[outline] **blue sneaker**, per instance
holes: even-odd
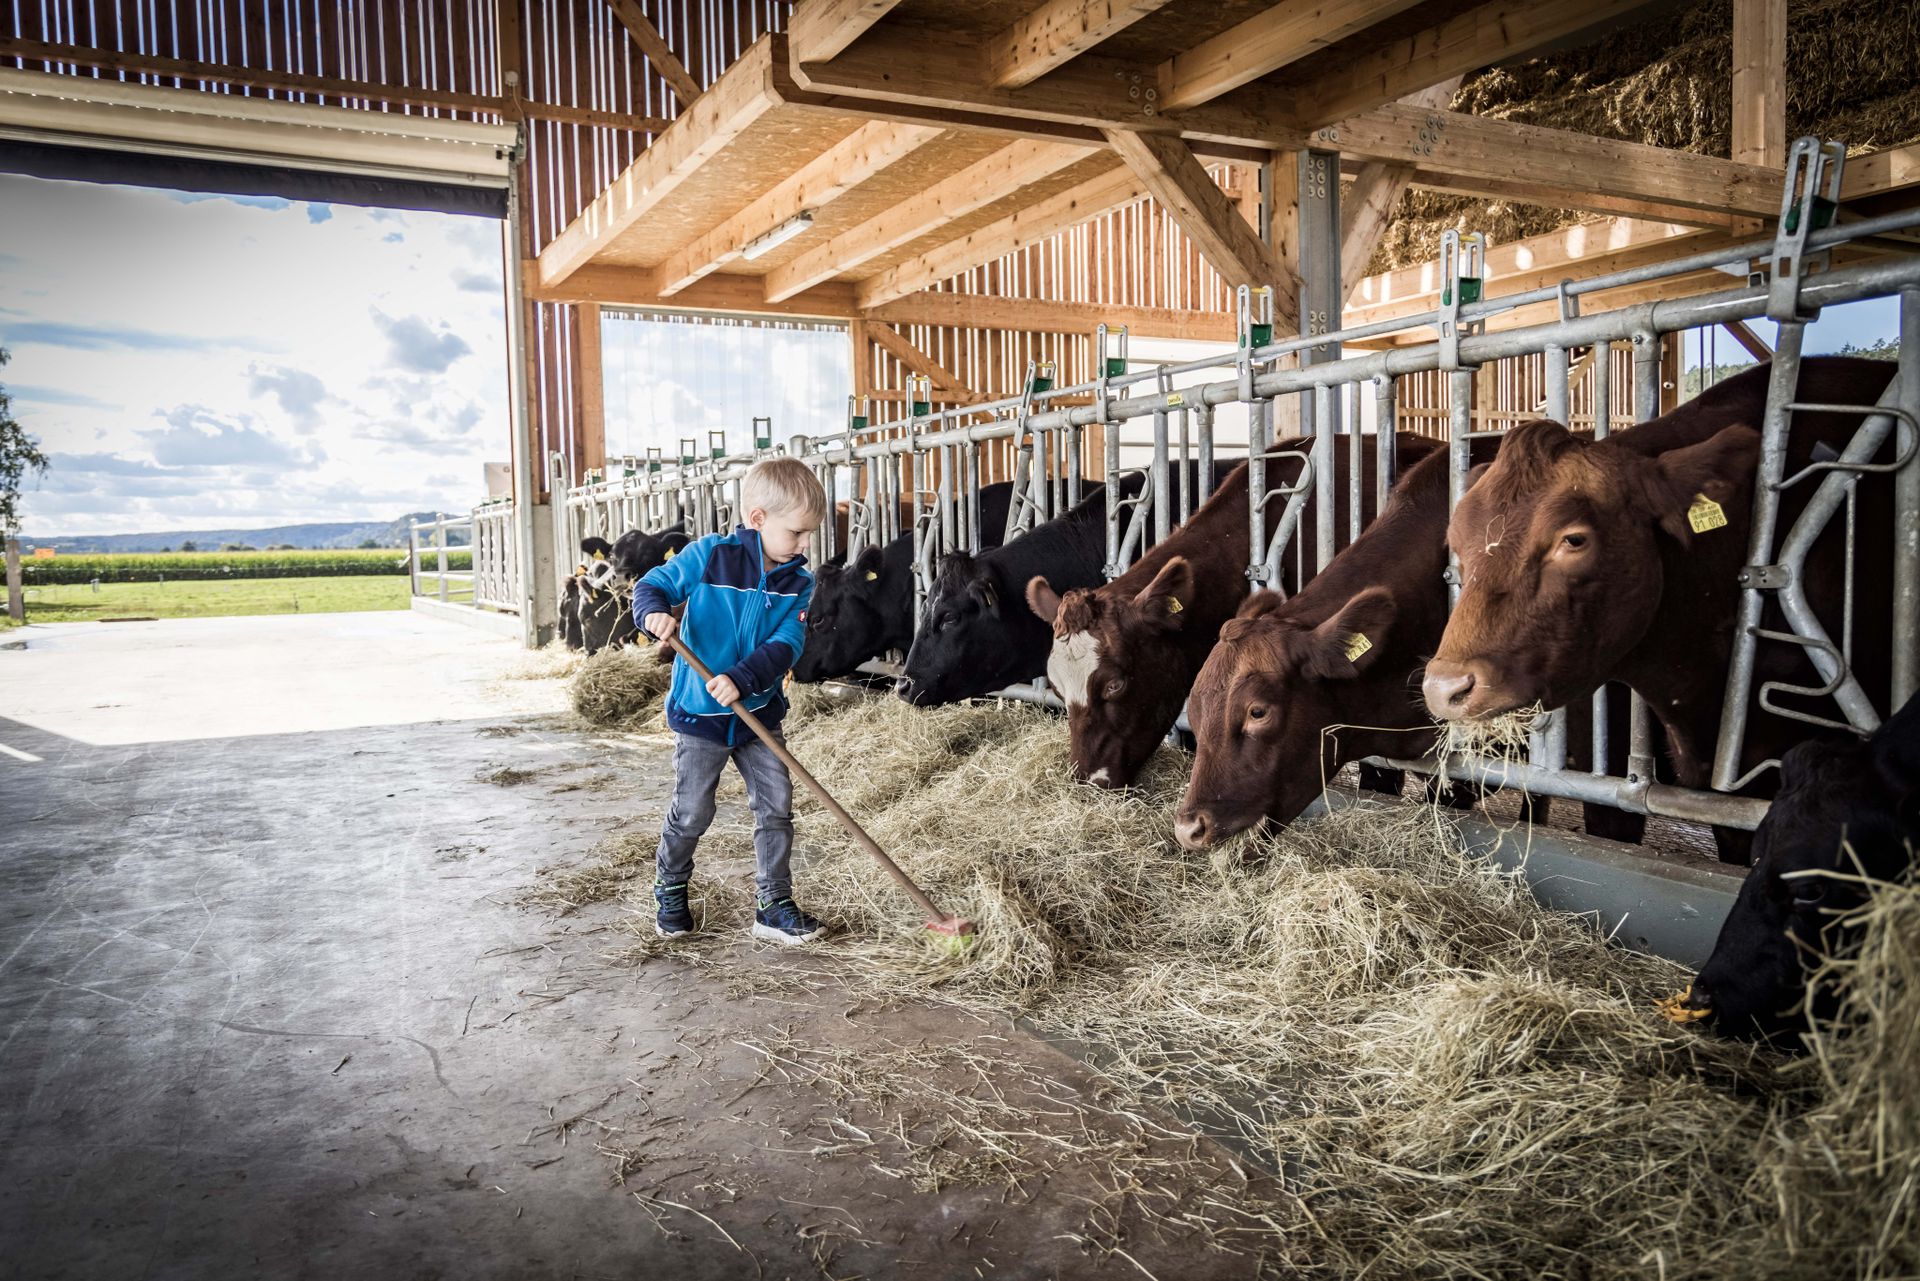
[[[754,938],[786,945],[801,945],[812,941],[825,934],[825,927],[817,920],[800,909],[790,897],[758,904],[752,934]]]
[[[656,918],[656,934],[662,938],[675,938],[692,933],[695,923],[688,904],[688,883],[670,885],[655,881],[654,894],[658,907]]]

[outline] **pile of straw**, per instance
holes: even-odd
[[[569,698],[574,713],[593,726],[631,730],[653,722],[660,714],[664,697],[671,680],[672,666],[657,662],[653,648],[606,649],[582,661],[569,686]]]
[[[803,798],[796,897],[836,927],[852,993],[865,1000],[924,999],[1025,1015],[1043,1029],[1084,1042],[1126,1106],[1169,1105],[1288,1173],[1291,1198],[1257,1210],[1275,1221],[1277,1262],[1317,1274],[1531,1276],[1898,1275],[1920,1268],[1911,1192],[1920,1173],[1920,1099],[1907,1057],[1920,1050],[1920,891],[1892,888],[1877,899],[1868,948],[1842,975],[1867,1030],[1851,1038],[1816,1032],[1812,1057],[1796,1062],[1663,1022],[1651,1002],[1686,983],[1679,966],[1608,947],[1587,921],[1541,908],[1520,882],[1458,854],[1445,820],[1426,810],[1349,810],[1267,838],[1242,837],[1200,861],[1180,854],[1169,827],[1188,762],[1163,750],[1131,793],[1110,794],[1070,782],[1064,725],[1029,708],[978,706],[925,710],[881,699],[792,722],[791,746],[945,908],[977,921],[978,941],[958,956],[929,947],[910,904],[823,813]],[[700,878],[741,879],[752,864],[744,828],[703,844]]]
[[[1654,10],[1582,47],[1489,69],[1467,80],[1454,100],[1454,110],[1722,157],[1731,155],[1731,0],[1697,0],[1663,11]],[[1920,7],[1862,4],[1855,0],[1791,0],[1788,6],[1787,134],[1842,139],[1853,153],[1896,146],[1920,138]],[[1544,233],[1587,217],[1532,205],[1413,191],[1404,196],[1368,268],[1369,274],[1435,259],[1443,230],[1486,231],[1496,244]]]

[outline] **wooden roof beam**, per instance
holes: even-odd
[[[863,312],[931,287],[969,269],[988,263],[1064,230],[1145,196],[1147,187],[1126,167],[1117,163],[1112,170],[923,253],[857,285],[854,297]]]
[[[838,55],[895,7],[901,0],[803,0],[792,12],[788,22],[788,33],[795,63],[823,61]]]
[[[1736,160],[1783,170],[1787,159],[1786,102],[1787,0],[1733,0],[1731,156]]]
[[[538,255],[540,279],[548,286],[558,285],[589,262],[595,253],[640,219],[780,101],[771,81],[774,41],[762,40],[751,47],[704,93]]]
[[[1619,196],[1611,196],[1528,183],[1501,181],[1484,177],[1468,178],[1416,168],[1410,185],[1416,188],[1456,195],[1505,199],[1549,208],[1630,218],[1653,222],[1685,224],[1699,228],[1728,229],[1740,224],[1741,219],[1729,213]]]
[[[1171,0],[1047,0],[1036,9],[1018,19],[999,32],[987,44],[988,83],[1003,89],[1023,86],[1093,48],[1121,30],[1166,5]]]
[[[1323,127],[1455,76],[1467,74],[1619,18],[1645,5],[1649,0],[1492,0],[1433,28],[1368,51],[1299,86],[1298,93],[1302,111],[1296,122],[1309,130]]]
[[[844,55],[824,64],[795,64],[794,75],[810,92],[844,104],[851,98],[881,99],[941,110],[988,113],[1048,126],[1097,127],[1104,132],[1149,131],[1238,146],[1295,149],[1308,145],[1294,93],[1259,80],[1196,107],[1164,112],[1129,97],[1128,64],[1092,55],[1077,58],[1021,89],[999,89],[986,84],[983,48],[960,39],[929,41],[915,27],[884,23]],[[1344,153],[1405,164],[1469,180],[1532,185],[1753,217],[1777,213],[1780,175],[1769,168],[1537,126],[1390,103],[1339,121],[1324,140]],[[1581,0],[1588,15],[1628,0]],[[1456,73],[1450,72],[1396,91],[1401,97]],[[1563,0],[1539,0],[1539,9],[1557,12]],[[1513,18],[1517,29],[1539,33],[1523,16]]]
[[[1162,109],[1173,110],[1198,105],[1306,57],[1410,7],[1419,0],[1349,0],[1331,5],[1322,0],[1286,0],[1159,64],[1157,79]]]
[[[946,132],[935,126],[905,125],[875,121],[863,125],[717,227],[670,255],[656,270],[658,292],[663,296],[673,295],[709,273],[738,259],[750,243],[803,212],[820,208],[908,156]]]
[[[701,88],[640,8],[637,0],[608,0],[614,13],[654,70],[668,83],[683,107],[690,104],[701,93]]]
[[[1094,149],[1071,144],[1020,140],[1001,149],[770,272],[766,279],[766,298],[776,303],[933,232],[950,222],[1053,175],[1087,157]]]
[[[1109,143],[1159,204],[1171,215],[1200,252],[1231,285],[1270,286],[1274,291],[1276,325],[1284,334],[1298,333],[1299,279],[1259,237],[1181,139],[1164,135],[1115,130],[1108,133]]]

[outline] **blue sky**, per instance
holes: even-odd
[[[412,509],[465,509],[483,497],[482,462],[509,456],[499,223],[485,219],[248,197],[225,197],[0,176],[0,344],[13,358],[0,372],[15,414],[52,458],[52,470],[23,500],[25,532],[42,536],[390,518]]]

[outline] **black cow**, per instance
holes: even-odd
[[[614,571],[625,583],[628,590],[646,573],[657,567],[686,547],[693,539],[686,533],[684,524],[680,523],[653,533],[635,530],[625,532],[612,544],[609,555]]]
[[[1105,582],[1107,490],[1099,483],[1076,507],[1009,543],[978,556],[958,553],[943,560],[907,657],[899,695],[916,706],[940,705],[979,696],[1044,675],[1052,640],[1052,627],[1035,615],[1026,603],[1026,584],[1042,575],[1061,592]],[[1142,470],[1123,473],[1118,485],[1122,498],[1139,496],[1147,475]],[[1216,464],[1213,484],[1216,489],[1237,464]]]
[[[795,680],[812,684],[853,674],[860,665],[893,649],[906,650],[912,642],[914,590],[911,535],[908,531],[881,548],[869,545],[849,567],[840,557],[818,569],[809,610],[805,648],[793,671]],[[980,532],[983,550],[1001,546],[1011,499],[1012,484],[1002,481],[980,490]]]
[[[1831,1018],[1836,1000],[1829,990],[1807,991],[1811,968],[1820,956],[1843,954],[1856,943],[1837,918],[1864,902],[1867,888],[1859,878],[1891,882],[1911,875],[1920,841],[1920,697],[1915,697],[1867,740],[1808,741],[1789,749],[1781,759],[1781,788],[1753,837],[1754,863],[1720,932],[1713,953],[1684,999],[1663,1004],[1677,1021],[1707,1020],[1727,1035],[1793,1043],[1806,1024],[1808,999],[1814,1017]]]
[[[672,557],[691,541],[681,524],[655,533],[630,529],[611,543],[595,536],[581,540],[582,562],[563,588],[561,605],[562,635],[568,645],[592,655],[604,648],[619,648],[634,643],[638,628],[631,616],[631,590],[640,577]]]

